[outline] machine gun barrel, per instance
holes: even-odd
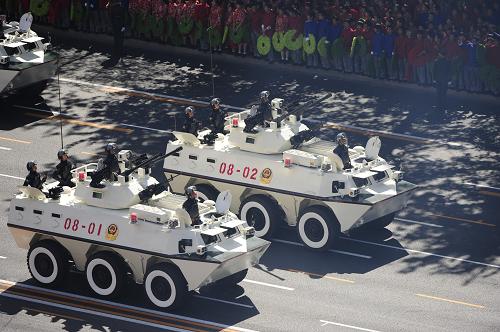
[[[127,170],[120,175],[126,176],[128,176],[138,169],[141,168],[147,167],[159,161],[164,159],[173,154],[174,154],[183,149],[182,147],[179,147],[168,153],[164,154],[157,154],[132,168]]]
[[[279,123],[280,122],[288,116],[294,114],[301,114],[307,109],[311,108],[315,106],[321,102],[331,97],[332,95],[333,94],[329,93],[324,96],[318,99],[315,99],[307,102],[302,105],[296,107],[288,110],[283,114],[276,119],[275,121]]]

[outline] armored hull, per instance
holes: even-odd
[[[107,182],[104,188],[91,188],[85,175],[95,170],[95,164],[88,164],[75,171],[76,188],[65,187],[65,191],[56,199],[48,199],[40,190],[29,187],[20,187],[21,192],[11,200],[8,227],[19,247],[28,250],[28,266],[34,279],[43,284],[53,285],[63,281],[71,263],[76,269],[85,273],[90,287],[98,297],[118,297],[123,290],[124,279],[129,271],[136,283],[143,284],[149,299],[156,305],[167,308],[178,306],[187,292],[209,284],[242,281],[248,268],[256,264],[269,246],[269,242],[253,236],[253,229],[230,212],[221,213],[212,201],[199,205],[201,225],[191,226],[191,220],[182,207],[185,198],[168,192],[163,192],[142,203],[137,195],[148,186],[157,185],[157,181],[142,170],[136,176],[122,177],[116,182]],[[167,286],[163,287],[154,286],[163,282]]]
[[[219,136],[213,145],[203,144],[201,138],[206,134],[201,132],[198,138],[186,133],[174,133],[177,139],[167,145],[167,152],[182,145],[184,151],[165,161],[164,168],[165,176],[174,178],[171,183],[174,192],[182,192],[185,186],[196,185],[202,196],[210,200],[222,190],[229,190],[233,195],[231,210],[255,227],[257,236],[270,238],[283,220],[289,225],[296,227],[299,237],[305,245],[313,249],[324,250],[331,246],[339,233],[363,226],[384,227],[391,222],[395,214],[405,208],[416,186],[402,179],[402,174],[378,155],[380,141],[377,136],[369,140],[366,147],[358,146],[348,150],[352,169],[345,169],[342,161],[333,151],[337,144],[308,136],[309,128],[292,115],[278,123],[272,121],[266,126],[260,127],[253,133],[244,132],[246,111],[229,116],[227,128],[229,134]],[[307,138],[298,143],[293,139],[302,136]]]

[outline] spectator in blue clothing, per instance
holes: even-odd
[[[330,23],[327,38],[331,46],[338,38],[339,40],[342,30],[342,24],[338,22],[337,18],[333,17],[331,20],[331,25]],[[337,54],[333,54],[335,52],[332,52],[332,53],[333,65],[336,70],[342,70],[342,57]]]
[[[460,46],[466,51],[466,60],[464,66],[464,81],[465,89],[470,92],[480,92],[479,67],[477,56],[477,45],[478,39],[476,35],[469,41],[465,42]]]
[[[395,41],[396,35],[394,34],[391,26],[388,26],[386,32],[383,37],[382,44],[383,42],[384,55],[384,59],[387,70],[387,75],[390,80],[396,79],[396,72],[393,67],[394,53]]]
[[[329,21],[325,18],[324,14],[320,12],[319,14],[318,12],[317,35],[316,39],[318,43],[322,38],[325,38],[325,42],[327,51],[325,55],[323,56],[319,55],[319,57],[322,68],[326,69],[330,69],[330,63],[328,54],[328,50],[330,45],[330,43],[328,39],[328,35],[330,27]]]
[[[385,78],[383,67],[384,54],[383,53],[383,41],[384,35],[381,30],[381,25],[377,23],[374,28],[374,33],[371,42],[371,54],[375,69],[375,78]]]
[[[304,24],[304,37],[306,41],[309,41],[309,36],[312,35],[316,39],[316,43],[318,41],[317,36],[318,26],[318,22],[314,20],[314,15],[312,12],[308,12],[306,20]],[[316,67],[318,63],[317,54],[316,50],[311,54],[306,54],[306,66],[309,67]]]

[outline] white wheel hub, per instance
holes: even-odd
[[[319,249],[326,245],[330,236],[328,227],[327,222],[322,216],[315,212],[308,212],[300,217],[297,227],[298,227],[298,231],[302,241],[308,246],[315,249]],[[305,226],[307,222],[313,222],[318,224],[322,226],[323,231],[323,235],[321,239],[317,240],[310,239],[307,234]]]
[[[115,271],[109,262],[101,258],[94,258],[89,262],[87,266],[86,273],[87,280],[89,284],[93,291],[102,296],[107,296],[113,293],[116,288],[117,284],[117,277]],[[93,272],[96,267],[104,267],[109,273],[111,277],[111,281],[108,287],[104,288],[101,287],[95,282]]]
[[[270,217],[268,212],[263,205],[255,201],[250,201],[246,203],[245,203],[241,210],[240,216],[241,215],[241,220],[247,221],[247,215],[250,210],[250,209],[254,208],[259,210],[262,214],[264,218],[264,225],[261,230],[255,229],[255,236],[259,237],[263,237],[264,236],[269,232],[270,228]],[[254,225],[249,225],[252,226]]]
[[[159,307],[166,308],[171,306],[174,302],[176,298],[176,288],[175,284],[173,280],[168,273],[162,270],[153,270],[148,274],[144,283],[144,286],[148,297],[152,303]],[[155,280],[161,282],[168,283],[168,287],[170,287],[170,296],[166,299],[160,299],[154,294],[152,285],[155,278],[162,279],[160,280]]]
[[[49,284],[55,281],[59,272],[59,268],[55,257],[53,253],[49,249],[42,247],[37,247],[32,250],[28,260],[30,269],[34,278],[38,281],[44,284]],[[53,267],[52,273],[46,277],[42,276],[36,267],[35,260],[38,255],[44,255],[48,256],[52,263]]]

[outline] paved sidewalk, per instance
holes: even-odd
[[[425,87],[410,83],[401,83],[396,81],[382,80],[355,74],[347,74],[333,70],[326,70],[319,68],[307,68],[303,66],[297,66],[289,64],[275,63],[270,64],[264,60],[254,58],[250,56],[242,57],[226,53],[214,53],[214,62],[217,63],[221,60],[225,62],[240,64],[260,66],[279,71],[295,72],[303,74],[315,75],[334,79],[360,83],[367,87],[374,86],[380,87],[385,86],[389,88],[399,88],[416,91],[429,93],[435,96],[435,89],[432,87]],[[88,33],[71,30],[62,30],[47,26],[36,25],[32,28],[40,34],[45,36],[50,35],[52,40],[56,45],[58,40],[64,41],[71,40],[81,40],[91,44],[106,45],[112,45],[113,41],[112,36],[105,34]],[[155,52],[181,56],[196,56],[210,58],[210,53],[187,47],[180,47],[148,41],[129,38],[125,40],[125,49],[131,49]],[[485,94],[471,93],[463,91],[448,90],[448,96],[479,102],[500,102],[500,98],[496,96]]]

